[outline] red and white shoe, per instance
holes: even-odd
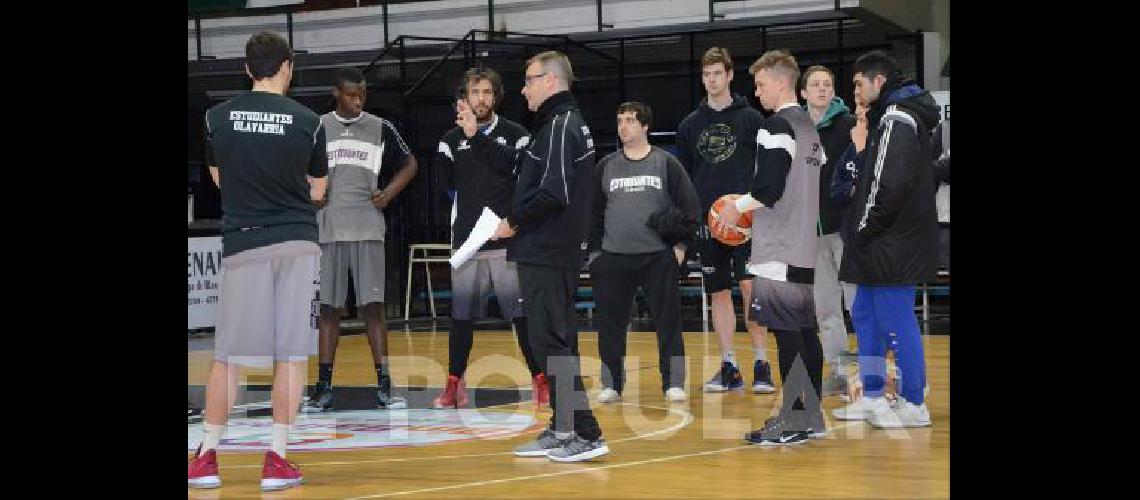
[[[538,406],[544,404],[549,405],[550,401],[550,388],[544,373],[540,373],[534,377],[532,387],[532,395],[535,406]]]
[[[218,473],[217,455],[215,449],[212,449],[203,454],[200,445],[195,454],[195,458],[191,460],[188,466],[188,487],[206,489],[221,487],[221,482]]]
[[[449,373],[446,387],[442,393],[432,401],[434,409],[457,408],[467,405],[469,400],[465,387],[465,383],[463,379]]]
[[[260,487],[262,491],[266,491],[281,490],[300,485],[303,480],[301,472],[299,468],[296,464],[286,460],[271,450],[268,450],[265,455],[263,466],[261,483]]]

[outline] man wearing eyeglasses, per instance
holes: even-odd
[[[555,462],[575,462],[592,459],[610,453],[597,422],[590,410],[580,376],[574,300],[591,218],[595,157],[593,140],[570,90],[573,74],[569,59],[560,52],[546,51],[527,60],[523,92],[530,110],[537,112],[531,130],[532,141],[523,150],[500,144],[477,132],[477,120],[469,104],[460,100],[457,121],[472,148],[515,163],[518,167],[519,176],[512,203],[512,227],[505,223],[500,226],[497,237],[513,236],[508,244],[507,260],[516,262],[532,349],[539,366],[547,376],[553,413],[551,424],[534,441],[517,447],[514,455],[525,457],[546,457]]]

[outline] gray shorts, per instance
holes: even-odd
[[[357,306],[375,302],[384,302],[385,280],[385,251],[384,242],[379,240],[366,241],[340,241],[321,244],[320,275],[320,304],[341,308],[346,307],[349,277],[351,273]]]
[[[287,241],[238,253],[222,259],[223,271],[220,286],[219,315],[215,333],[215,360],[250,366],[266,366],[271,361],[304,361],[308,358],[315,329],[316,314],[313,281],[317,272],[319,247],[316,243],[305,241]]]
[[[753,277],[752,302],[753,318],[759,325],[776,330],[798,330],[817,327],[815,313],[813,285],[773,280],[761,277]]]
[[[523,316],[516,263],[506,261],[506,248],[479,252],[460,267],[451,271],[452,289],[451,318],[465,320],[481,316],[489,293],[493,290],[498,300],[500,308],[508,320]]]

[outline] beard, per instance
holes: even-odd
[[[492,114],[492,109],[489,107],[480,105],[475,107],[472,110],[475,115],[478,121],[486,121],[490,119]]]

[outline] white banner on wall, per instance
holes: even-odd
[[[211,327],[215,325],[220,287],[222,250],[221,237],[196,237],[188,238],[188,309],[187,313],[188,329]]]
[[[220,285],[223,272],[222,265],[222,244],[220,236],[188,238],[188,308],[187,312],[188,329],[208,328],[216,325],[220,295]],[[313,331],[313,337],[311,345],[312,353],[317,354],[318,343],[317,336],[317,318],[319,314],[319,304],[316,298],[319,292],[320,283],[318,274],[313,281],[314,300],[311,306],[311,327]]]

